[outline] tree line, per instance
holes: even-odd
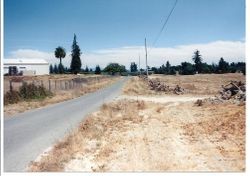
[[[171,66],[168,60],[165,64],[161,65],[159,68],[153,67],[150,69],[156,74],[161,74],[174,75],[177,71],[179,74],[186,75],[192,75],[198,73],[204,73],[202,74],[209,73],[215,73],[219,74],[228,73],[242,72],[245,75],[246,70],[245,69],[246,65],[245,62],[234,62],[230,63],[226,61],[225,61],[223,57],[220,58],[217,64],[213,63],[208,65],[205,61],[204,63],[203,60],[199,51],[200,50],[196,50],[193,55],[192,59],[194,63],[184,62],[183,62],[179,65],[175,66]]]
[[[148,67],[151,73],[160,74],[173,75],[177,73],[177,72],[182,75],[192,75],[198,73],[229,73],[242,72],[245,76],[245,69],[246,65],[245,62],[239,62],[235,63],[235,62],[230,63],[226,61],[221,57],[216,65],[215,63],[212,64],[208,64],[204,62],[199,50],[196,50],[192,58],[193,63],[187,62],[183,62],[179,65],[172,66],[168,60],[165,65],[164,63],[159,67]],[[76,40],[76,35],[74,34],[73,42],[72,46],[71,55],[71,59],[70,68],[64,67],[62,63],[62,59],[66,57],[66,50],[60,46],[56,48],[54,53],[56,58],[60,61],[58,65],[50,65],[50,73],[58,74],[67,73],[71,73],[75,74],[80,73],[91,73],[100,74],[103,72],[113,75],[118,73],[120,74],[124,73],[128,74],[129,73],[133,75],[139,74],[137,65],[135,62],[131,62],[130,66],[130,70],[127,70],[125,66],[118,63],[110,63],[102,70],[98,64],[94,70],[88,68],[87,65],[85,69],[81,69],[82,65],[80,57],[82,53],[80,48]],[[142,69],[139,69],[140,72],[146,72]]]

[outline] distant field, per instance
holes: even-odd
[[[221,87],[221,86],[226,84],[231,81],[239,81],[246,82],[246,78],[243,74],[237,73],[230,73],[228,74],[209,74],[187,75],[180,75],[176,76],[168,75],[153,75],[149,76],[149,78],[161,80],[160,81],[171,87],[175,87],[177,85],[185,89],[185,95],[213,95],[217,94]],[[151,91],[148,86],[141,81],[140,81],[138,77],[134,77],[130,82],[124,89],[124,94],[133,95],[147,95],[166,94],[162,92],[159,92]]]
[[[162,171],[227,171],[232,172],[245,171],[245,120],[246,116],[245,111],[245,104],[236,104],[228,102],[215,104],[205,104],[201,106],[194,105],[195,100],[213,96],[217,94],[221,86],[232,80],[245,82],[245,76],[238,74],[226,74],[218,75],[213,74],[209,75],[177,76],[153,75],[149,77],[159,79],[171,87],[177,84],[185,89],[186,93],[183,95],[169,94],[148,89],[146,82],[136,77],[132,77],[124,87],[123,94],[110,104],[104,104],[100,110],[89,115],[87,119],[81,123],[77,129],[66,136],[63,140],[59,142],[49,151],[43,154],[40,159],[31,163],[29,170],[34,171],[94,171],[92,172],[113,171]]]

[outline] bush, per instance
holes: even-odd
[[[5,105],[10,104],[18,103],[19,101],[24,100],[38,99],[42,99],[44,98],[52,95],[52,93],[45,88],[46,87],[40,85],[38,86],[32,83],[33,84],[22,83],[24,84],[20,87],[19,91],[14,91],[14,90],[6,92],[4,96],[4,103]]]
[[[45,87],[39,85],[39,86],[34,85],[36,84],[31,83],[33,84],[30,84],[25,83],[20,87],[19,91],[21,98],[25,100],[32,99],[37,99],[44,98],[50,95],[52,94],[47,90],[46,91]]]
[[[19,102],[21,99],[19,92],[17,91],[11,90],[13,91],[9,91],[5,93],[4,98],[4,105],[13,104]]]

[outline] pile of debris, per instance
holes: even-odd
[[[145,81],[147,81],[149,86],[151,90],[154,90],[158,92],[162,91],[163,92],[169,93],[171,92],[175,94],[179,95],[184,93],[184,89],[182,88],[178,85],[177,85],[173,88],[172,88],[159,80],[160,79],[150,79],[146,76],[142,75],[138,76]]]
[[[231,81],[230,83],[224,86],[222,86],[222,90],[220,92],[220,98],[223,100],[228,100],[232,99],[243,102],[244,101],[246,101],[246,87],[245,83],[243,83],[240,81]]]
[[[201,106],[206,102],[208,102],[213,104],[217,104],[227,102],[229,102],[237,104],[244,104],[246,100],[246,85],[240,81],[232,81],[226,85],[222,85],[222,87],[217,96],[201,100],[200,99],[195,102],[195,103],[197,106]]]
[[[147,79],[149,78],[145,75],[138,75],[139,78],[145,81],[149,80]]]

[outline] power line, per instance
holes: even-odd
[[[170,18],[170,17],[174,10],[177,4],[178,0],[176,0],[174,5],[166,19],[160,31],[154,41],[152,46],[154,46],[158,40],[161,35],[161,33],[162,33]]]

